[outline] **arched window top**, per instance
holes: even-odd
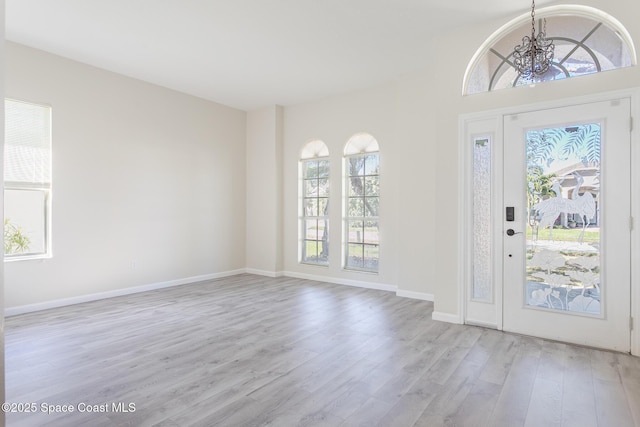
[[[327,146],[323,141],[319,140],[312,140],[305,144],[301,152],[300,158],[303,160],[316,158],[327,157],[329,156],[329,150]]]
[[[556,48],[552,67],[543,75],[535,78],[534,82],[565,79],[593,73],[636,65],[637,59],[633,42],[628,32],[620,22],[611,16],[595,8],[577,5],[559,5],[536,10],[536,16],[539,20],[539,28],[542,24],[542,19],[546,19],[547,38],[553,40]],[[522,79],[512,66],[512,51],[530,31],[530,14],[528,13],[509,22],[495,32],[478,50],[467,67],[463,84],[463,94],[470,94],[523,85],[532,84],[531,80]]]
[[[344,156],[359,154],[375,152],[379,151],[379,146],[377,140],[371,135],[367,133],[357,133],[350,138],[346,144],[344,151]]]

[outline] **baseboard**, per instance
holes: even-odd
[[[433,301],[433,295],[425,293],[399,290],[393,285],[331,277],[286,271],[281,273],[249,268],[190,277],[144,285],[61,299],[26,305],[5,308],[5,317],[66,306],[121,296],[199,282],[232,276],[244,273],[276,278],[285,276],[349,286],[393,292],[398,296],[429,301]],[[433,312],[433,319],[454,323],[460,323],[450,319],[445,316],[456,318],[452,315]],[[442,319],[437,319],[435,315],[443,315]]]
[[[411,291],[401,290],[397,290],[396,293],[397,296],[402,297],[421,300],[433,302],[434,298],[433,294],[424,293]]]
[[[245,273],[269,277],[273,278],[282,277],[285,275],[282,271],[278,272],[263,270],[251,268],[246,268],[244,271]]]
[[[6,317],[38,311],[105,299],[115,297],[150,291],[170,287],[191,284],[204,281],[227,277],[245,273],[246,269],[239,269],[230,271],[196,276],[144,285],[79,296],[14,307],[9,307],[5,309],[5,315]]]
[[[432,314],[432,319],[438,321],[449,323],[459,324],[463,324],[462,318],[459,315],[440,312],[434,311]]]
[[[635,356],[640,356],[640,325],[638,324],[640,316],[634,316],[634,323],[632,332],[631,347],[631,354]]]
[[[396,292],[396,287],[392,285],[370,282],[352,280],[332,277],[321,276],[303,273],[286,271],[282,274],[287,277],[311,280],[330,283],[350,286],[370,289],[381,290],[391,292]]]

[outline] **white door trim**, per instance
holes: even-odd
[[[631,99],[631,114],[635,121],[631,134],[631,157],[632,165],[640,165],[640,99],[640,88],[635,88],[601,93],[590,95],[516,106],[480,112],[459,115],[458,144],[458,230],[458,259],[459,271],[457,275],[458,304],[458,317],[465,323],[480,323],[466,318],[467,294],[467,285],[472,267],[469,248],[473,232],[468,225],[470,223],[469,186],[470,173],[469,166],[470,151],[467,128],[470,123],[485,120],[493,120],[496,126],[492,133],[502,141],[503,116],[580,104],[592,103],[627,97]],[[631,332],[631,353],[640,357],[640,262],[631,262],[631,311],[635,326]],[[631,174],[632,208],[632,215],[634,219],[634,227],[631,234],[631,260],[640,260],[640,167],[632,168]],[[499,302],[495,321],[479,325],[502,330],[502,306],[501,277],[500,283],[495,285],[495,301]],[[501,209],[502,204],[499,200],[494,202]]]
[[[498,329],[502,329],[502,312],[496,307],[502,303],[502,279],[500,257],[495,255],[502,251],[502,237],[494,232],[491,240],[492,264],[490,269],[492,278],[491,295],[491,301],[474,301],[469,297],[470,285],[473,281],[473,225],[474,213],[472,208],[474,195],[473,182],[474,148],[470,141],[487,139],[491,154],[491,168],[497,170],[502,168],[502,117],[494,115],[471,117],[462,123],[462,134],[460,150],[464,152],[460,169],[466,172],[461,180],[461,206],[465,206],[459,218],[461,222],[458,229],[468,231],[459,233],[464,254],[463,267],[459,270],[464,289],[465,295],[461,310],[463,314],[465,323],[480,326]],[[490,189],[493,205],[502,197],[502,177],[497,174],[492,174]],[[490,224],[491,229],[497,229],[502,227],[501,219],[491,215]]]
[[[634,319],[634,324],[631,335],[631,351],[633,355],[640,356],[640,262],[636,261],[640,258],[640,133],[638,129],[640,118],[640,88],[631,92],[631,112],[634,123],[631,132],[631,160],[632,164],[631,175],[631,185],[632,197],[631,204],[634,221],[634,226],[631,237],[631,258],[637,262],[631,262],[631,312]],[[636,165],[635,169],[632,165]]]

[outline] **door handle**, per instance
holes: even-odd
[[[516,234],[522,234],[522,232],[517,232],[512,229],[508,229],[507,228],[506,233],[508,236],[512,236]]]

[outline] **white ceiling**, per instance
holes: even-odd
[[[161,0],[6,0],[6,35],[7,39],[102,68],[241,109],[250,110],[273,104],[290,105],[378,84],[429,65],[428,42],[434,34],[461,28],[478,20],[502,18],[506,21],[518,14],[527,12],[530,4],[524,0]],[[469,40],[478,46],[481,41]]]

